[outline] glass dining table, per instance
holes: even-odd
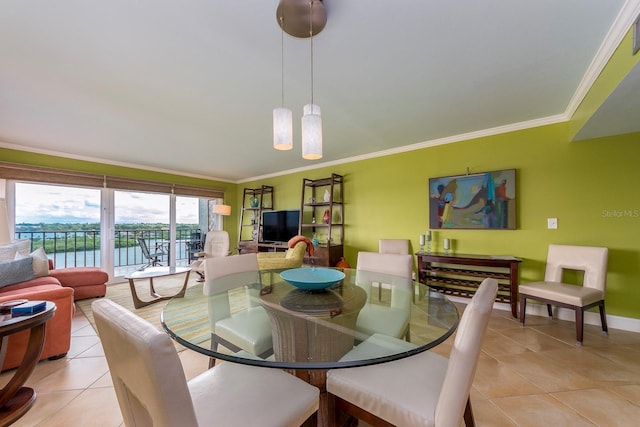
[[[326,388],[326,370],[369,365],[397,360],[431,349],[445,340],[457,329],[459,313],[455,305],[444,295],[418,282],[381,273],[351,269],[341,269],[345,276],[338,284],[324,290],[311,292],[299,289],[283,280],[279,274],[284,270],[267,270],[248,275],[244,273],[224,277],[223,291],[210,292],[207,282],[188,288],[184,296],[171,299],[162,312],[161,322],[168,335],[185,347],[216,359],[249,365],[284,369],[321,389],[321,398],[317,425],[327,425]],[[245,315],[250,310],[262,311],[267,315],[257,316],[264,324],[259,326],[271,332],[272,355],[262,358],[245,350],[234,352],[221,346],[212,349],[212,332],[219,319]]]

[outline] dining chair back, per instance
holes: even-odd
[[[409,427],[459,427],[463,420],[468,427],[474,424],[469,394],[499,283],[493,279],[487,278],[482,282],[472,300],[465,308],[458,327],[449,359],[430,351],[426,351],[403,359],[375,365],[354,368],[329,370],[327,377],[327,389],[331,407],[337,408],[333,416],[338,419],[341,413],[346,413],[363,420],[373,426],[390,426],[395,425]]]
[[[243,425],[298,426],[314,414],[318,407],[318,389],[296,378],[277,369],[261,368],[230,363],[208,370],[187,382],[180,359],[169,336],[141,318],[108,299],[101,299],[92,303],[92,309],[125,425],[139,427],[167,427],[180,426],[193,427],[209,425]]]
[[[271,330],[268,316],[264,308],[259,305],[259,293],[261,289],[260,276],[256,253],[251,253],[224,257],[204,259],[204,268],[205,280],[203,288],[203,293],[208,296],[208,304],[211,334],[211,347],[215,352],[220,344],[231,350],[236,351],[244,350],[260,357],[267,357],[273,354],[273,347]],[[244,291],[240,293],[232,291],[244,286]],[[215,359],[210,358],[210,366],[215,365]]]
[[[409,254],[409,239],[379,239],[379,253],[405,254]]]
[[[549,317],[552,317],[552,305],[568,308],[575,311],[576,333],[577,345],[583,345],[584,311],[597,305],[599,309],[603,333],[608,333],[605,309],[605,297],[608,254],[608,249],[604,247],[595,247],[551,244],[548,250],[544,281],[519,285],[520,301],[520,321],[524,327],[525,320],[527,299],[540,301],[546,304]],[[582,287],[563,282],[563,276],[567,270],[575,270],[583,272]]]
[[[387,254],[372,252],[359,252],[356,269],[356,284],[364,289],[367,294],[367,303],[360,312],[356,326],[357,330],[366,334],[381,333],[398,338],[406,337],[408,341],[410,337],[409,323],[413,289],[412,273],[413,259],[411,255]],[[373,285],[377,285],[379,289],[386,287],[390,288],[390,299],[388,305],[371,303]],[[381,280],[381,273],[386,276],[386,280]]]

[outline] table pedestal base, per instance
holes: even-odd
[[[21,387],[0,409],[0,426],[7,426],[13,423],[28,411],[35,401],[36,397],[36,392],[32,388],[26,387]]]

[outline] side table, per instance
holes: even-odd
[[[9,314],[0,316],[0,355],[4,353],[9,335],[25,330],[30,330],[29,340],[23,360],[11,379],[0,392],[0,426],[10,425],[27,412],[33,404],[36,398],[36,392],[32,388],[23,386],[32,373],[40,357],[44,342],[46,322],[53,316],[56,308],[55,304],[47,301],[45,309],[37,313],[30,315],[13,317]]]

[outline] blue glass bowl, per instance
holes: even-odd
[[[338,283],[345,278],[345,274],[338,270],[327,268],[322,268],[312,267],[310,268],[299,268],[286,270],[280,273],[280,277],[288,283],[302,290],[313,291],[322,290]]]

